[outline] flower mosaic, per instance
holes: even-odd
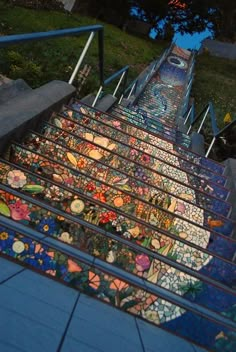
[[[134,215],[144,221],[174,233],[175,232],[186,232],[186,238],[192,241],[200,237],[194,237],[194,231],[201,233],[208,233],[202,229],[197,230],[196,225],[189,227],[189,223],[184,220],[173,217],[170,213],[174,213],[178,216],[184,216],[185,212],[188,212],[187,218],[199,225],[203,225],[211,229],[217,228],[218,230],[224,227],[225,231],[230,233],[232,230],[230,221],[226,219],[220,219],[219,215],[215,219],[211,217],[212,221],[221,221],[216,223],[209,221],[204,222],[204,212],[195,206],[195,210],[189,205],[167,195],[148,193],[147,198],[148,202],[154,204],[154,207],[149,204],[144,204],[141,199],[136,199],[131,196],[132,188],[128,183],[129,179],[121,179],[118,175],[107,168],[98,165],[96,157],[100,157],[101,153],[96,154],[95,160],[84,157],[84,163],[83,168],[79,168],[76,161],[81,157],[76,153],[69,152],[63,147],[50,141],[36,135],[29,135],[26,144],[33,149],[37,139],[39,145],[38,150],[44,155],[50,156],[53,154],[54,158],[58,161],[63,157],[63,161],[67,166],[82,170],[85,174],[93,175],[100,179],[108,183],[101,186],[96,180],[96,187],[102,190],[94,194],[90,192],[90,196],[129,213]],[[88,190],[82,184],[82,178],[80,178],[80,183],[78,188]],[[119,191],[107,186],[111,184],[120,189]],[[158,208],[160,202],[165,212]],[[202,241],[206,238],[209,238],[209,233],[206,237],[202,234]],[[85,146],[90,154],[86,141]],[[140,180],[145,181],[143,174]],[[207,246],[208,240],[202,244]],[[107,191],[110,197],[105,196]],[[213,226],[219,224],[219,229],[218,226]],[[141,210],[145,208],[145,211]],[[92,151],[95,152],[94,148]]]
[[[155,175],[151,175],[157,173],[163,177],[165,176],[162,169],[166,169],[168,181],[166,182],[173,184],[172,193],[175,193],[175,189],[180,194],[184,194],[191,192],[190,187],[183,186],[183,182],[187,183],[191,183],[191,187],[201,191],[201,193],[198,197],[198,199],[202,200],[202,206],[209,203],[209,206],[215,205],[214,199],[209,201],[209,196],[204,196],[203,190],[208,192],[209,195],[224,197],[228,194],[228,190],[222,188],[215,185],[213,189],[206,180],[192,177],[181,171],[178,178],[178,170],[173,169],[174,171],[174,175],[169,172],[170,168],[164,164],[150,157],[145,150],[141,152],[123,145],[121,145],[119,151],[123,153],[114,156],[115,161],[113,162],[103,157],[102,162],[109,162],[109,166],[114,167],[119,167],[122,165],[127,165],[127,161],[124,159],[125,149],[127,158],[129,158],[129,163],[136,164],[139,169],[142,162],[142,167],[146,169],[146,173],[149,173],[148,182],[153,182],[152,177],[155,181]],[[97,141],[100,146],[103,147],[104,141],[108,142],[106,137],[94,137],[94,135],[91,131],[87,132],[85,128],[75,124],[71,128],[71,122],[58,116],[55,123],[59,124],[65,128],[69,129],[70,132],[76,132],[77,135],[81,138]],[[230,208],[222,202],[220,205],[218,200],[216,208],[220,207],[221,211],[224,209],[226,215]],[[110,155],[110,159],[119,148],[119,142],[116,142],[116,147]],[[70,142],[69,147],[78,149],[75,143]],[[177,183],[182,175],[182,184]],[[135,139],[131,137],[130,139],[131,143]],[[194,198],[195,191],[191,191]],[[81,129],[85,131],[83,135]],[[70,135],[70,139],[75,139]],[[94,152],[96,158],[97,152]],[[153,168],[155,165],[156,171]],[[178,180],[174,179],[175,176]]]
[[[106,113],[100,112],[97,110],[88,106],[86,106],[79,102],[75,101],[72,105],[72,109],[94,118],[104,122],[112,126],[116,126],[118,124],[121,129],[125,132],[131,130],[134,135],[138,132],[139,138],[145,141],[155,145],[159,148],[164,150],[168,150],[168,153],[175,155],[182,159],[203,167],[208,169],[215,173],[223,174],[225,168],[224,165],[194,153],[190,150],[164,140],[162,135],[159,137],[154,135],[155,143],[153,143],[153,138],[149,131],[148,133],[145,125],[146,121],[149,125],[158,126],[158,121],[154,120],[148,120],[146,117],[145,119],[146,113],[142,114],[141,109],[136,110],[135,107],[129,108],[124,107],[119,105],[112,108],[112,115]],[[144,129],[137,131],[137,127],[134,126],[136,120],[142,123],[141,124],[140,127],[144,127]],[[173,134],[180,133],[172,128],[174,127],[172,125],[168,131],[168,134],[172,133]],[[133,126],[133,129],[131,129],[131,125],[126,122],[128,117]],[[125,120],[125,122],[121,120]]]
[[[144,226],[142,223],[127,218],[127,212],[123,215],[119,215],[120,208],[126,211],[127,206],[125,202],[130,202],[131,198],[129,195],[122,197],[118,194],[117,196],[112,196],[110,205],[116,206],[114,210],[99,210],[98,204],[96,207],[91,204],[81,215],[83,219],[94,224],[104,225],[111,232],[115,231],[118,235],[158,252],[169,256],[186,265],[194,268],[199,271],[203,264],[208,262],[210,257],[201,251],[197,251],[189,246],[185,243],[180,243],[181,239],[187,240],[188,235],[184,232],[180,230],[179,235],[180,241],[176,241],[173,247],[173,240],[167,236]],[[17,147],[15,151],[15,159],[21,164],[35,172],[57,181],[80,192],[83,187],[86,195],[93,196],[90,201],[94,202],[99,201],[106,206],[109,199],[106,194],[107,188],[98,188],[97,183],[92,180],[90,181],[88,176],[78,175],[78,172],[54,161],[52,162],[41,156],[32,152]],[[72,205],[72,209],[74,213],[80,213],[81,205],[77,209]],[[66,206],[61,209],[70,212],[71,206]],[[190,256],[194,256],[195,260],[194,262],[189,261]],[[208,245],[208,242],[202,242],[203,247]],[[150,223],[154,220],[152,216]],[[54,206],[58,206],[57,203],[53,204]],[[94,172],[98,174],[96,168]],[[177,231],[172,233],[177,235]],[[195,240],[200,236],[195,236]],[[51,201],[56,200],[53,197]],[[84,187],[82,184],[84,179]],[[94,170],[92,165],[91,170]],[[46,188],[51,188],[51,185]],[[66,182],[70,180],[69,184]]]
[[[222,186],[226,181],[225,177],[213,173],[209,170],[194,164],[186,161],[180,164],[177,156],[157,147],[155,137],[150,135],[143,140],[143,134],[148,133],[137,129],[133,130],[133,127],[126,125],[125,128],[125,134],[122,130],[121,125],[118,130],[113,126],[103,123],[97,113],[97,119],[90,118],[86,118],[83,114],[74,112],[69,110],[70,111],[64,111],[64,115],[66,115],[79,123],[79,130],[88,131],[83,133],[93,134],[97,134],[96,138],[101,135],[105,138],[108,138],[118,142],[117,147],[117,153],[120,149],[127,150],[128,156],[129,154],[128,150],[130,146],[137,151],[145,151],[150,157],[154,165],[163,162],[169,173],[174,175],[175,178],[177,173],[181,174],[182,169],[188,173],[191,181],[194,181],[196,177],[201,177],[206,179],[210,185],[214,182]],[[59,118],[55,118],[54,122],[59,128],[62,124]],[[86,113],[86,109],[81,108],[84,113]],[[172,164],[178,170],[173,170]],[[141,138],[138,137],[141,133]],[[138,160],[140,164],[142,162]],[[214,187],[213,183],[212,187]]]

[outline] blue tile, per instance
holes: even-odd
[[[61,334],[47,326],[43,325],[38,322],[24,316],[8,310],[1,307],[0,322],[0,342],[3,346],[7,346],[8,350],[1,349],[2,352],[15,352],[19,351],[30,352],[40,352],[45,351],[56,352],[61,338]]]
[[[139,337],[136,325],[135,318],[132,316],[103,303],[82,294],[81,295],[77,305],[74,313],[74,317],[87,321],[91,321],[92,325],[103,329],[107,333],[111,333],[120,336],[125,339],[127,338],[127,332],[129,332],[128,337],[129,342],[139,342]]]
[[[18,346],[18,347],[14,345],[10,342],[9,341],[7,342],[8,341],[2,342],[0,337],[0,351],[3,352],[24,352],[24,350],[19,347],[21,346]]]
[[[87,345],[81,342],[70,337],[69,337],[67,338],[66,338],[60,351],[61,352],[102,352],[104,351],[93,346]]]
[[[23,269],[23,267],[12,262],[4,258],[0,258],[0,269],[1,267],[0,274],[0,283],[5,280],[9,278],[13,275],[19,272]]]
[[[158,351],[173,352],[195,352],[192,344],[187,341],[165,331],[164,330],[147,323],[137,318],[137,321],[144,346],[146,352],[154,352]],[[203,352],[205,350],[199,351]]]
[[[143,352],[141,344],[138,338],[135,342],[132,337],[130,338],[131,331],[121,327],[120,330],[120,334],[118,334],[118,330],[116,326],[117,323],[115,319],[108,317],[110,325],[110,329],[108,330],[103,326],[104,320],[101,322],[100,326],[93,323],[93,318],[87,319],[73,317],[69,328],[67,334],[67,338],[72,338],[79,342],[104,352],[118,352],[122,351],[129,352]],[[98,314],[95,310],[94,315]]]
[[[8,311],[17,315],[18,314],[23,317],[32,321],[32,324],[37,323],[49,328],[52,328],[61,333],[63,333],[69,318],[69,313],[63,311],[58,308],[51,305],[47,303],[43,302],[36,298],[31,296],[27,292],[21,292],[16,288],[7,287],[6,285],[1,285],[0,288],[0,310],[5,309]]]
[[[78,295],[78,292],[55,281],[31,271],[26,270],[6,283],[6,286],[16,289],[21,293],[25,293],[30,296],[38,299],[41,301],[58,308],[63,311],[70,313],[72,310]]]

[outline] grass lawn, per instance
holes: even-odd
[[[53,11],[45,11],[26,9],[19,7],[14,7],[6,6],[3,1],[0,1],[0,31],[1,35],[8,34],[25,33],[58,29],[71,28],[87,25],[100,24],[104,25],[105,45],[104,65],[106,78],[116,71],[128,64],[130,66],[129,77],[130,82],[134,78],[152,61],[160,56],[169,43],[161,41],[159,42],[149,39],[143,39],[130,35],[111,25],[99,22],[94,19],[76,14],[71,14]],[[68,80],[83,48],[87,40],[89,33],[78,37],[70,37],[44,41],[9,47],[9,49],[2,49],[0,55],[0,69],[2,73],[13,79],[21,77],[27,81],[32,87],[36,87],[53,79]],[[93,67],[82,94],[90,93],[96,90],[98,86],[98,52],[97,39],[95,37],[84,61]]]
[[[216,115],[219,127],[224,127],[223,119],[226,113],[230,111],[232,118],[236,118],[236,60],[232,60],[211,56],[205,53],[198,56],[196,61],[194,82],[191,94],[195,99],[196,109],[199,113],[209,100],[213,102]]]

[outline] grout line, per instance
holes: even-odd
[[[70,315],[67,323],[63,334],[62,335],[61,340],[60,340],[58,348],[57,347],[57,352],[60,352],[63,346],[68,330],[70,326],[71,321],[73,317],[80,295],[80,294],[79,292],[75,302]]]
[[[139,337],[143,352],[146,352],[143,341],[139,327],[136,316],[134,319],[135,319],[135,323],[138,333]]]
[[[0,282],[0,285],[5,283],[13,278],[19,274],[21,274],[24,270],[25,272],[26,268],[24,268],[22,269],[8,277],[8,278],[3,280],[3,281]]]

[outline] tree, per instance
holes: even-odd
[[[180,32],[189,32],[187,33],[199,32],[207,28],[213,31],[216,37],[222,39],[231,40],[231,41],[235,40],[236,30],[236,9],[235,2],[231,0],[182,0],[174,1],[173,0],[169,2],[169,7],[168,20],[175,24]]]

